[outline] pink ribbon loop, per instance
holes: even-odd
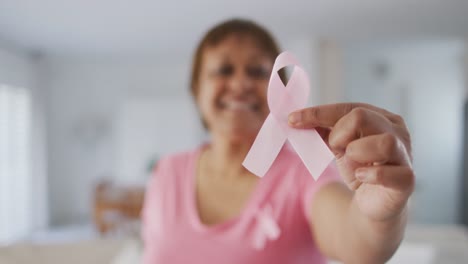
[[[270,112],[259,132],[252,146],[243,163],[243,166],[259,177],[263,177],[270,168],[284,144],[288,140],[316,181],[322,173],[333,159],[333,154],[315,129],[299,129],[291,128],[288,124],[288,116],[291,112],[305,107],[308,100],[310,88],[308,77],[305,71],[300,67],[298,62],[290,52],[283,52],[276,58],[270,80],[267,94],[267,98]],[[278,70],[289,65],[295,66],[289,81],[285,87],[278,74]]]

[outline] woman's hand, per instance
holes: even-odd
[[[378,221],[387,220],[399,215],[405,209],[408,198],[413,191],[415,179],[412,167],[411,144],[410,135],[403,119],[397,115],[371,105],[354,103],[324,105],[303,109],[292,113],[289,117],[290,126],[297,128],[316,128],[325,140],[336,157],[339,170],[347,186],[354,191],[354,200],[362,213],[373,220]]]

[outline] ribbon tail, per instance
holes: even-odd
[[[257,228],[254,232],[252,240],[253,248],[257,250],[261,250],[265,248],[266,242],[266,238],[261,229],[259,228]]]
[[[265,121],[260,130],[251,148],[242,164],[247,169],[259,177],[263,177],[269,169],[276,158],[286,140],[286,133],[279,125],[274,117],[270,114]]]
[[[327,168],[330,163],[334,158],[333,154],[315,129],[311,130],[288,128],[288,139],[291,144],[296,151],[310,173],[315,180],[318,180],[323,171]]]

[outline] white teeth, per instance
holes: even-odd
[[[254,107],[254,105],[250,103],[239,101],[229,101],[224,103],[227,109],[234,110],[249,111],[253,109]]]

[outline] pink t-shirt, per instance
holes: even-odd
[[[307,263],[326,263],[325,257],[316,248],[309,226],[308,217],[313,194],[321,187],[330,182],[339,180],[339,174],[333,161],[316,183],[295,152],[288,147],[284,147],[268,172],[258,183],[241,213],[237,217],[213,226],[207,226],[200,222],[196,206],[195,184],[196,166],[202,147],[192,151],[172,155],[160,160],[147,188],[143,213],[143,225],[142,234],[145,245],[143,263],[203,264],[208,263],[248,263],[263,264],[288,263],[292,264]]]

